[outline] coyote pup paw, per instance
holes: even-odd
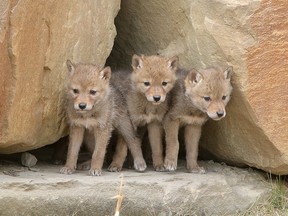
[[[134,162],[134,167],[137,171],[141,172],[145,171],[145,170],[147,167],[146,163],[144,159],[135,159]]]
[[[154,166],[155,170],[155,171],[160,172],[164,172],[165,170],[165,169],[164,165],[156,165]]]
[[[89,171],[89,175],[92,176],[101,176],[102,174],[101,168],[100,170],[94,169],[90,169]]]
[[[205,174],[206,172],[206,170],[202,167],[196,166],[198,167],[194,167],[188,168],[188,172],[198,174]]]
[[[55,165],[62,165],[66,163],[62,160],[60,159],[54,159],[56,160],[52,160],[52,164]]]
[[[117,164],[112,162],[109,166],[108,169],[108,171],[113,172],[120,172],[122,168],[123,167]]]
[[[172,160],[165,159],[164,166],[166,171],[175,171],[177,168],[177,160],[176,162]]]
[[[60,171],[61,174],[69,174],[69,175],[75,172],[75,169],[71,168],[64,166],[66,167],[61,168]]]
[[[84,162],[78,165],[77,164],[77,169],[80,170],[90,170],[91,166],[91,160]]]

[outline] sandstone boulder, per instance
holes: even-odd
[[[201,146],[220,159],[235,164],[244,164],[277,174],[288,174],[288,119],[287,115],[288,93],[288,21],[287,16],[288,2],[283,0],[278,1],[260,0],[210,0],[196,1],[180,0],[154,1],[127,0],[122,1],[120,13],[116,19],[116,26],[118,31],[113,52],[109,59],[109,63],[118,67],[130,65],[131,57],[133,53],[152,54],[159,53],[165,55],[179,55],[182,68],[200,68],[215,64],[232,65],[235,71],[233,79],[234,90],[231,102],[228,106],[228,116],[220,122],[209,121],[206,125],[202,137]]]
[[[37,148],[54,142],[68,133],[63,111],[63,89],[66,72],[66,59],[71,59],[76,62],[86,62],[103,66],[112,48],[116,31],[114,24],[114,19],[120,7],[120,0],[112,1],[101,0],[97,1],[79,1],[75,0],[55,1],[24,1],[2,0],[0,4],[0,93],[1,100],[0,107],[0,153],[10,153],[24,151]]]

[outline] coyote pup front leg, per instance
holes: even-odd
[[[206,172],[204,168],[199,166],[197,162],[198,154],[198,149],[199,141],[201,133],[201,126],[203,125],[187,125],[185,128],[185,138],[186,154],[187,168],[188,172],[195,173],[203,174]]]
[[[163,156],[163,148],[162,143],[163,129],[161,123],[156,121],[147,124],[149,140],[151,145],[152,155],[153,165],[156,171],[164,171]]]
[[[121,126],[118,130],[120,131],[130,150],[134,160],[134,167],[136,170],[141,172],[145,171],[146,167],[146,163],[143,157],[141,146],[141,142],[139,138],[137,137],[136,132],[133,128],[132,124],[130,120],[126,118],[121,120]]]
[[[115,154],[113,155],[113,159],[111,164],[109,165],[108,170],[108,171],[113,172],[120,172],[125,161],[125,159],[127,155],[128,151],[128,147],[126,142],[123,137],[119,134],[118,133],[116,149],[115,150]]]
[[[102,168],[106,151],[106,148],[109,142],[109,139],[111,135],[111,130],[108,129],[110,128],[95,128],[94,130],[94,134],[97,145],[95,145],[95,148],[93,154],[92,153],[91,167],[89,171],[89,175],[94,176],[101,176],[102,174]]]
[[[78,156],[79,151],[83,140],[84,134],[85,129],[83,127],[71,126],[70,127],[70,134],[68,151],[67,156],[67,160],[65,165],[62,169],[61,167],[60,173],[65,174],[71,174],[75,172]]]
[[[164,121],[165,134],[166,138],[166,155],[164,163],[164,166],[167,171],[175,171],[177,168],[177,163],[179,147],[178,135],[179,127],[179,122],[176,120],[168,120]]]

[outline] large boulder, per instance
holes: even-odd
[[[112,1],[101,0],[97,1],[79,1],[75,0],[55,1],[38,0],[34,1],[25,1],[1,0],[0,9],[0,93],[1,100],[0,107],[0,153],[13,153],[37,148],[56,141],[67,133],[67,127],[63,110],[63,90],[66,71],[66,59],[70,59],[76,62],[84,62],[104,65],[107,58],[111,51],[116,33],[114,19],[120,8],[120,0]]]
[[[133,53],[153,54],[157,53],[170,56],[179,55],[182,68],[200,68],[217,64],[234,66],[233,84],[234,88],[232,99],[228,107],[228,116],[220,122],[214,122],[210,121],[205,125],[200,146],[224,161],[236,164],[244,164],[277,174],[288,174],[288,119],[287,115],[288,93],[288,21],[287,17],[288,1],[250,0],[211,0],[193,1],[183,0],[177,1],[171,0],[163,1],[145,0],[127,0],[122,1],[120,13],[116,19],[116,25],[118,32],[113,52],[109,59],[109,63],[118,66],[129,66]]]

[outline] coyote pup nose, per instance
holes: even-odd
[[[81,110],[84,110],[86,108],[87,104],[85,103],[81,103],[78,105]]]
[[[154,96],[153,97],[154,101],[156,102],[160,101],[161,97],[160,95],[156,95]]]
[[[217,116],[220,118],[224,116],[224,111],[219,111],[218,113],[217,111]]]

